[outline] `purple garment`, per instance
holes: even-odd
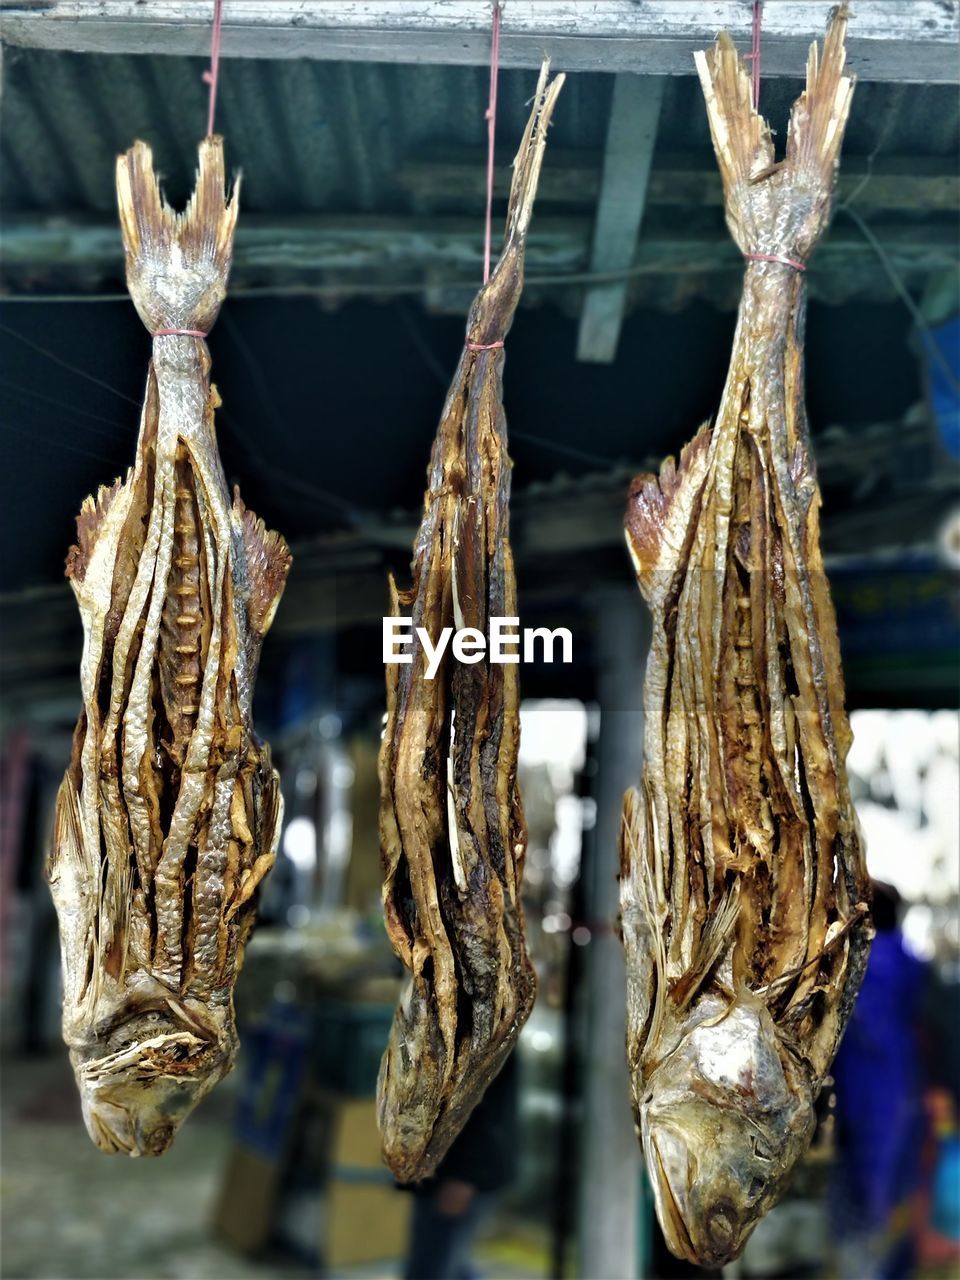
[[[884,1230],[895,1208],[903,1204],[919,1188],[924,1131],[922,1050],[918,1028],[926,983],[925,965],[905,951],[900,932],[877,932],[862,987],[833,1068],[837,1101],[837,1194],[834,1200],[837,1235]]]

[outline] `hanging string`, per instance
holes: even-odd
[[[494,0],[493,7],[490,64],[490,78],[489,101],[485,116],[488,127],[487,179],[485,225],[484,268],[483,282],[487,283],[490,277],[492,237],[492,212],[494,189],[495,136],[501,16],[501,7],[500,0]]]
[[[752,61],[752,99],[754,110],[759,110],[761,55],[762,5],[762,0],[753,0],[752,25],[752,47],[750,53],[743,55],[743,61]]]
[[[206,137],[212,137],[214,130],[220,54],[222,23],[222,0],[214,0],[214,9],[212,26],[210,68],[203,73],[202,79],[209,87],[209,104]],[[206,332],[195,329],[169,327],[153,331],[151,337],[156,338],[168,336],[186,336],[203,340],[208,336]]]
[[[492,240],[492,212],[494,189],[495,138],[501,16],[501,0],[493,0],[490,64],[490,82],[488,106],[485,113],[488,129],[488,142],[483,281],[485,285],[490,279]],[[468,351],[479,352],[504,348],[504,342],[500,340],[489,344],[466,342],[466,347]]]
[[[210,68],[203,73],[203,80],[209,87],[209,100],[207,130],[207,137],[213,136],[215,117],[220,55],[222,19],[222,0],[214,0],[214,11],[211,40],[211,53]]]
[[[753,0],[752,25],[752,45],[751,52],[744,55],[744,61],[752,61],[752,101],[755,112],[759,110],[761,57],[762,13],[762,0]],[[742,255],[749,261],[779,263],[790,267],[801,273],[805,271],[805,264],[784,254],[748,253]]]

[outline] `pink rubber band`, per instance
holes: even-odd
[[[805,264],[799,261],[779,254],[746,253],[742,256],[748,261],[775,262],[787,265],[802,273],[806,270]]]
[[[503,340],[487,344],[482,344],[467,342],[465,345],[466,349],[474,352],[478,352],[501,349],[505,346]]]
[[[208,335],[206,332],[192,329],[170,328],[165,328],[152,332],[151,336],[155,338],[163,336],[189,336],[202,339],[206,339]]]

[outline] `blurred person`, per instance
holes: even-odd
[[[953,1097],[947,1090],[931,1091],[928,1107],[935,1139],[932,1161],[930,1196],[929,1232],[925,1242],[927,1252],[960,1263],[960,1137]]]
[[[926,1006],[926,1020],[931,1032],[932,1050],[928,1075],[929,1090],[925,1101],[931,1132],[926,1165],[927,1179],[920,1256],[921,1265],[929,1269],[953,1267],[949,1274],[960,1275],[960,1115],[960,1005],[956,981],[948,982],[934,971]]]
[[[927,966],[906,950],[898,923],[900,895],[893,886],[874,880],[872,910],[876,933],[861,989],[833,1068],[836,1096],[836,1156],[831,1211],[837,1271],[842,1280],[905,1280],[915,1273],[918,1213],[925,1134],[922,1012],[928,980]]]
[[[517,1167],[518,1124],[518,1063],[514,1052],[489,1086],[432,1178],[413,1186],[414,1205],[404,1280],[478,1280],[470,1256],[477,1230],[492,1211],[498,1194],[514,1180]]]

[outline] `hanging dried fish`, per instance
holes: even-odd
[[[519,688],[517,665],[444,663],[434,679],[426,679],[423,650],[417,648],[411,665],[387,666],[387,723],[379,761],[381,792],[380,823],[386,924],[393,947],[411,975],[396,1012],[378,1083],[378,1113],[385,1159],[401,1182],[430,1175],[513,1047],[533,1005],[537,981],[525,947],[520,890],[527,837],[517,783]],[[564,76],[547,83],[548,65],[543,65],[528,125],[515,160],[503,252],[489,280],[473,303],[467,325],[467,343],[447,398],[433,447],[422,523],[414,546],[413,587],[400,592],[391,580],[392,610],[426,629],[435,645],[444,626],[473,627],[487,635],[489,618],[517,616],[514,571],[508,536],[510,471],[501,394],[503,345],[521,294],[525,243],[550,119]]]
[[[159,195],[149,148],[140,142],[118,160],[117,183],[129,291],[154,340],[135,463],[128,475],[83,504],[67,567],[86,631],[81,677],[84,706],[76,729],[72,758],[58,795],[54,841],[47,872],[59,918],[64,981],[63,1024],[90,1137],[103,1151],[161,1155],[192,1108],[232,1066],[237,1046],[232,991],[254,914],[254,893],[275,858],[282,807],[278,777],[251,726],[251,702],[262,638],[270,625],[291,562],[287,547],[235,498],[231,504],[215,441],[214,412],[219,403],[205,341],[225,295],[237,209],[236,194],[226,204],[222,139],[210,137],[200,145],[198,184],[185,213],[176,215]]]
[[[625,531],[642,592],[653,614],[653,639],[645,680],[645,760],[642,787],[625,798],[621,868],[622,923],[628,974],[628,1054],[634,1108],[664,1234],[672,1252],[700,1265],[720,1265],[737,1256],[756,1223],[779,1198],[814,1129],[814,1105],[852,1007],[869,950],[868,880],[844,764],[850,741],[834,613],[819,549],[819,493],[809,452],[803,393],[803,264],[827,224],[838,156],[853,89],[843,72],[846,14],[840,11],[830,26],[821,64],[812,46],[804,92],[793,108],[785,161],[776,164],[768,126],[751,106],[750,82],[727,35],[696,59],[724,185],[728,226],[748,260],[730,370],[717,420],[654,476],[639,476],[631,491]]]

